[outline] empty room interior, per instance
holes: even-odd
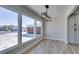
[[[78,23],[79,19],[79,6],[77,5],[0,5],[0,54],[78,54],[79,52],[79,21]]]

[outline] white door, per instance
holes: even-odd
[[[79,15],[74,15],[70,17],[68,21],[68,28],[69,28],[68,32],[68,36],[69,40],[68,38],[69,43],[72,43],[79,44]]]
[[[75,26],[74,27],[75,30],[74,31],[74,42],[77,44],[79,44],[79,15],[76,15],[74,21],[75,25],[74,23]]]
[[[74,16],[71,16],[68,20],[68,42],[70,43],[74,43]]]

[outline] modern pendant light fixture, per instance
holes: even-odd
[[[48,10],[49,6],[47,5],[45,5],[46,11],[41,13],[41,17],[47,21],[51,21],[51,18],[48,14]]]

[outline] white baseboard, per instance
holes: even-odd
[[[64,39],[60,39],[51,37],[45,37],[45,39],[56,40],[60,41],[64,41]]]

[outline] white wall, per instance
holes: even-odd
[[[65,17],[60,18],[56,17],[57,18],[52,19],[52,21],[46,23],[45,26],[46,38],[56,40],[60,40],[66,42],[64,43],[68,43],[68,19],[67,21],[68,15],[69,17],[71,13],[72,15],[73,11],[75,11],[78,6],[74,6],[73,4],[72,8],[71,6],[67,13]]]
[[[66,31],[67,27],[67,23],[65,18],[55,18],[51,21],[46,23],[46,37],[50,39],[59,40],[64,40],[65,42],[66,36],[67,29]]]

